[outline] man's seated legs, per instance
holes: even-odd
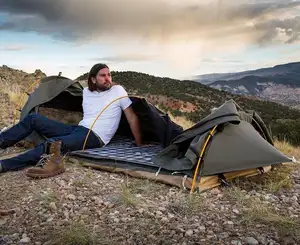
[[[47,142],[40,144],[34,148],[27,151],[21,154],[11,158],[0,160],[0,164],[2,165],[2,170],[3,172],[10,171],[14,171],[22,169],[29,166],[35,165],[40,159],[42,155],[46,153],[47,147]]]
[[[73,131],[74,127],[52,120],[39,114],[28,114],[22,121],[21,121],[12,127],[1,133],[0,134],[0,148],[4,149],[15,144],[24,139],[28,136],[34,131],[49,138],[60,136],[64,136],[69,134]]]
[[[35,177],[49,177],[55,175],[64,171],[63,156],[69,152],[82,149],[85,140],[89,129],[80,126],[74,127],[74,129],[72,133],[68,135],[64,136],[60,136],[51,138],[46,142],[39,145],[35,148],[24,153],[18,156],[8,159],[0,160],[0,163],[2,166],[3,171],[11,171],[20,169],[28,166],[37,164],[41,160],[40,164],[37,166],[29,169],[26,176]],[[87,140],[86,149],[91,148],[103,147],[103,142],[92,132],[91,132]],[[47,156],[45,159],[45,153]]]

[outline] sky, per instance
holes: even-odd
[[[31,73],[36,69],[40,69],[48,75],[55,75],[61,72],[63,76],[73,79],[89,71],[92,66],[97,63],[107,63],[112,70],[142,72],[157,76],[185,79],[202,74],[213,73],[234,72],[272,66],[285,63],[300,61],[300,0],[191,0],[187,1],[177,0],[28,0],[0,0],[0,65],[5,65]]]

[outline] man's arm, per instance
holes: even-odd
[[[141,146],[142,144],[142,139],[140,127],[139,120],[136,114],[133,110],[131,106],[130,106],[124,110],[124,113],[130,126],[132,132],[136,142],[137,146]]]

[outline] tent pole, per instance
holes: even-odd
[[[197,175],[199,170],[200,163],[203,157],[204,152],[206,149],[209,141],[218,126],[217,124],[209,133],[207,138],[204,144],[203,145],[198,161],[194,174],[193,178],[192,185],[190,193],[192,194],[194,191],[196,180]]]
[[[83,152],[86,146],[87,140],[93,127],[94,127],[94,125],[102,113],[113,103],[123,98],[130,97],[128,96],[123,96],[121,97],[120,97],[110,102],[98,115],[94,121],[91,127],[88,132],[86,137],[85,140],[82,150]]]

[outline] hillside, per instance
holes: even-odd
[[[233,73],[219,73],[205,74],[194,77],[193,79],[204,84],[209,84],[219,80],[227,80],[225,81],[233,80],[237,80],[247,76],[266,77],[273,77],[278,82],[289,83],[289,84],[294,82],[299,85],[300,83],[299,79],[300,69],[300,62],[289,63],[285,64],[277,65],[273,67],[264,68]],[[279,80],[280,76],[284,80]],[[278,79],[275,78],[278,76]]]
[[[198,76],[194,79],[197,81],[208,85],[214,88],[236,94],[255,96],[259,98],[284,104],[293,107],[298,108],[300,103],[300,62],[297,62],[274,66],[273,67],[234,73],[214,74],[209,74]]]
[[[4,65],[0,67],[0,80],[1,88],[3,88],[6,84],[6,88],[11,90],[13,89],[24,90],[30,86],[36,80],[46,76],[47,75],[40,70],[38,69],[34,71],[36,72],[31,73],[27,73],[21,70],[17,70]]]
[[[233,94],[215,89],[194,81],[183,81],[167,78],[157,77],[143,73],[131,72],[112,72],[113,80],[122,85],[132,94],[142,96],[152,103],[167,111],[177,116],[183,116],[195,123],[207,115],[213,107],[218,107],[227,100],[234,99],[244,110],[255,110],[263,119],[269,128],[271,128],[274,136],[280,139],[287,138],[293,143],[297,144],[300,143],[294,131],[298,130],[298,119],[300,122],[300,111],[292,109],[286,106],[277,103],[260,100],[252,97],[247,97]],[[87,73],[77,78],[77,80],[87,80]],[[289,124],[285,124],[287,119]]]
[[[214,244],[239,245],[244,244],[255,245],[260,244],[264,245],[299,244],[300,240],[299,204],[300,170],[298,165],[279,167],[270,172],[247,179],[238,179],[226,185],[201,193],[190,195],[188,191],[145,179],[133,178],[125,174],[111,173],[83,167],[81,161],[66,157],[65,162],[67,170],[63,174],[50,178],[33,180],[25,176],[26,169],[12,172],[0,173],[0,244],[71,245],[120,244],[124,245],[141,244],[181,245],[186,244]],[[154,95],[148,95],[152,100],[178,108],[188,114],[196,108],[187,103],[188,98],[196,98],[194,103],[207,103],[209,108],[231,95],[192,82],[188,97],[184,97],[184,89],[188,90],[189,81],[178,81],[141,74],[126,73],[114,73],[114,80],[121,81],[133,93],[140,91],[145,95],[151,91]],[[15,73],[10,69],[9,84],[0,83],[2,103],[0,114],[2,123],[6,124],[9,119],[1,114],[14,111],[14,99],[19,99],[23,92],[8,86],[14,83]],[[287,155],[300,159],[300,148],[291,146],[285,142],[275,141],[275,147]],[[262,102],[237,96],[243,103],[249,103],[256,108],[263,106]],[[12,147],[5,151],[13,155],[25,150],[19,147]],[[289,113],[288,108],[270,103],[277,110],[284,109]],[[203,115],[208,112],[204,104],[199,104],[204,108]],[[0,159],[8,157],[1,152]],[[18,91],[15,98],[10,93]],[[176,99],[182,94],[182,100]],[[196,95],[199,91],[203,94]]]
[[[11,125],[18,116],[19,112],[17,109],[21,108],[23,104],[27,99],[26,93],[30,93],[39,85],[35,83],[41,78],[47,75],[41,71],[37,69],[34,73],[27,73],[21,70],[17,70],[4,65],[0,67],[0,101],[1,105],[6,105],[6,107],[2,106],[0,108],[0,128],[2,128]]]

